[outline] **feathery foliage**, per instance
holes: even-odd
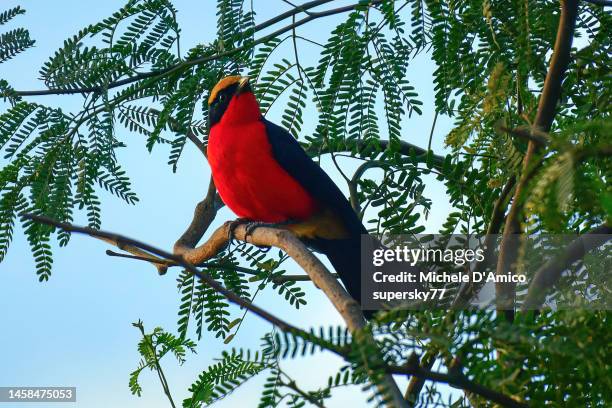
[[[560,20],[559,1],[499,0],[439,1],[435,0],[359,1],[337,12],[332,2],[319,2],[318,8],[279,17],[270,34],[262,34],[252,1],[218,0],[216,38],[184,48],[176,9],[170,0],[130,0],[117,12],[69,37],[40,68],[39,75],[49,93],[82,95],[82,109],[71,111],[43,104],[0,78],[3,111],[0,115],[0,263],[17,231],[23,231],[32,250],[40,281],[51,278],[54,244],[67,245],[70,235],[18,217],[23,211],[67,222],[85,219],[90,227],[100,229],[106,192],[132,205],[139,201],[117,155],[128,141],[118,129],[140,134],[143,149],[165,149],[171,169],[176,171],[184,151],[207,139],[207,93],[221,77],[230,74],[250,75],[263,114],[281,124],[316,158],[328,155],[348,186],[351,203],[372,233],[419,235],[433,214],[432,183],[443,187],[452,210],[444,218],[440,234],[500,232],[513,189],[510,182],[528,174],[522,201],[522,230],[528,233],[583,233],[600,224],[610,225],[612,213],[611,120],[611,61],[612,15],[606,7],[586,1],[579,2],[570,61],[550,132],[533,128]],[[447,374],[466,392],[449,392],[434,380],[409,396],[412,406],[491,406],[491,401],[465,387],[468,380],[534,406],[607,406],[610,400],[608,312],[577,309],[517,314],[512,324],[490,311],[390,311],[375,318],[367,328],[375,342],[339,327],[295,333],[274,331],[266,335],[259,350],[233,348],[197,377],[183,407],[207,406],[227,396],[255,375],[265,376],[259,407],[324,405],[341,386],[363,388],[371,405],[385,405],[382,377],[390,367],[410,367],[416,357],[433,356],[435,369]],[[181,364],[197,344],[187,339],[234,342],[247,315],[185,270],[177,278],[180,301],[176,336],[158,328],[147,335],[141,323],[134,324],[143,333],[138,349],[142,359],[129,381],[131,392],[140,396],[139,374],[146,368],[162,373],[159,361],[170,352]],[[261,295],[279,296],[300,311],[307,305],[302,283],[284,279],[289,269],[286,255],[241,244],[220,253],[201,268],[240,297],[252,301]],[[286,359],[307,358],[316,352],[343,356],[343,366],[320,373],[328,381],[315,390],[305,390],[282,368]],[[413,117],[432,114],[432,137],[437,117],[453,124],[444,136],[446,155],[435,155],[425,135],[415,135],[410,125]],[[34,44],[27,30],[18,27],[0,33],[0,63],[19,63],[18,55]],[[327,11],[341,17],[321,42],[301,35],[299,18],[306,18],[306,27],[320,27]],[[433,64],[432,105],[423,98],[427,80],[412,70],[425,60]],[[529,137],[545,138],[532,169],[522,168]],[[0,12],[0,25],[8,24],[25,10],[18,7]],[[575,283],[580,290],[588,290],[589,279]],[[519,307],[525,293],[516,295]]]

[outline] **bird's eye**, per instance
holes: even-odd
[[[221,102],[221,103],[225,101],[226,97],[226,95],[224,94],[220,94],[218,100],[219,98],[219,102]]]

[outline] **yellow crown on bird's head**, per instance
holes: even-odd
[[[219,92],[237,83],[238,83],[240,88],[244,87],[249,81],[249,77],[245,76],[235,75],[231,75],[233,76],[228,76],[221,79],[213,88],[210,93],[208,100],[208,105],[212,104],[216,98]]]

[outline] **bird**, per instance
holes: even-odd
[[[291,231],[310,248],[327,256],[347,291],[357,302],[361,302],[360,255],[360,238],[368,232],[345,196],[330,177],[304,150],[296,139],[284,128],[266,119],[262,114],[248,76],[232,75],[223,78],[212,88],[208,100],[208,124],[209,128],[207,155],[215,185],[222,200],[241,220],[245,220],[255,227],[265,225],[280,227]]]

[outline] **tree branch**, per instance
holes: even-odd
[[[500,126],[498,130],[508,133],[513,136],[523,139],[529,142],[534,142],[540,147],[544,147],[548,145],[550,140],[547,133],[539,131],[538,129],[530,129],[526,127],[519,127],[512,129],[510,129],[504,126]]]
[[[608,0],[583,0],[585,1],[592,4],[605,7],[608,6],[612,6],[612,1]]]
[[[11,95],[24,96],[35,96],[69,94],[100,92],[112,89],[145,79],[153,78],[160,79],[177,71],[197,65],[227,57],[251,48],[258,44],[263,43],[300,26],[316,19],[346,12],[354,9],[363,4],[361,2],[349,5],[319,12],[310,12],[308,16],[249,43],[237,48],[211,55],[181,62],[161,70],[140,73],[108,84],[103,86],[95,86],[65,89],[52,89],[28,91],[17,91],[11,92]],[[312,1],[264,22],[254,27],[255,32],[262,30],[284,19],[292,16],[305,10],[325,3],[327,1]],[[371,6],[381,3],[384,0],[371,0],[369,4]]]
[[[271,246],[281,249],[295,261],[310,277],[313,282],[323,291],[346,322],[349,330],[354,331],[362,329],[366,325],[358,302],[351,298],[345,290],[317,257],[312,254],[303,243],[294,234],[287,230],[261,227],[256,229],[247,239],[244,228],[238,227],[234,232],[235,237],[240,240],[261,246]],[[180,254],[186,262],[196,265],[213,257],[227,245],[231,221],[227,222],[212,233],[211,237],[203,244],[195,248],[181,252]]]
[[[211,177],[207,194],[205,198],[196,205],[193,218],[187,229],[176,242],[174,245],[174,254],[181,255],[192,250],[202,237],[213,221],[218,211],[223,205],[218,195],[213,181]],[[100,236],[96,237],[107,242],[133,255],[130,256],[107,251],[107,255],[116,256],[146,261],[152,263],[157,269],[159,274],[162,275],[166,273],[168,268],[172,266],[180,266],[180,262],[173,261],[157,257],[134,246]]]
[[[199,149],[206,159],[207,157],[207,152],[206,147],[202,141],[198,137],[188,126],[185,132],[186,137]],[[174,117],[170,116],[168,120],[168,124],[172,132],[179,133],[181,130],[181,125]],[[149,108],[150,112],[158,116],[161,112],[154,108]]]
[[[358,187],[359,181],[365,172],[369,169],[376,167],[380,167],[381,163],[374,160],[364,162],[357,168],[348,184],[349,190],[349,201],[353,209],[358,216],[362,218],[363,214],[361,212],[361,204],[359,200],[358,193]]]
[[[262,30],[274,24],[283,20],[294,16],[302,12],[306,12],[311,9],[329,2],[334,0],[315,0],[294,7],[294,8],[276,16],[256,26],[255,29],[258,31]],[[306,13],[310,15],[312,13]]]
[[[297,386],[296,382],[292,380],[285,382],[281,380],[280,385],[288,388],[292,390],[298,394],[303,398],[312,404],[319,408],[325,408],[325,406],[318,400],[308,393],[303,390]]]
[[[561,93],[563,80],[570,61],[570,54],[574,33],[579,0],[561,0],[561,14],[554,48],[549,67],[538,106],[538,109],[534,126],[538,131],[547,132],[550,130],[556,111],[557,104]]]
[[[344,145],[340,150],[336,146],[332,147],[327,144],[317,145],[311,145],[304,147],[307,153],[312,156],[342,151],[351,151],[356,149],[359,153],[372,145],[372,141],[354,140],[346,140]],[[424,162],[428,154],[428,150],[405,141],[399,141],[400,147],[399,151],[402,155],[409,156],[413,151],[416,155],[418,160]],[[441,169],[444,163],[445,158],[446,157],[432,153],[432,159],[434,168]],[[387,149],[390,143],[389,140],[378,140],[377,142],[380,149],[383,150]]]
[[[426,381],[424,377],[413,375],[410,379],[405,395],[405,399],[415,407],[420,393]],[[419,360],[417,356],[415,364],[420,364],[421,367],[426,370],[431,370],[435,362],[437,353],[433,352],[426,352],[423,357]]]
[[[217,193],[212,176],[211,176],[206,197],[196,205],[194,212],[193,218],[187,229],[176,242],[173,250],[175,254],[183,254],[193,249],[204,235],[215,218],[218,211],[224,205]]]
[[[116,234],[60,222],[41,216],[23,213],[22,217],[38,222],[57,227],[67,231],[82,233],[104,240],[118,246],[131,246],[147,253],[174,261],[199,278],[230,301],[254,313],[285,331],[295,332],[307,337],[306,332],[282,320],[226,289],[209,275],[193,266],[213,257],[227,245],[231,222],[226,222],[214,232],[208,241],[196,248],[179,253],[169,253],[144,243]],[[363,332],[365,320],[357,301],[351,297],[326,268],[318,258],[314,256],[294,234],[287,230],[260,227],[247,237],[245,225],[239,225],[234,231],[234,235],[237,239],[257,245],[277,247],[285,252],[310,276],[312,280],[326,295],[343,318],[349,329],[353,334],[362,333],[366,342],[375,342],[371,336]],[[387,374],[383,379],[384,386],[380,390],[392,399],[394,407],[405,408],[406,404],[392,376]]]
[[[540,98],[534,126],[538,131],[546,132],[550,130],[555,114],[557,105],[561,92],[563,79],[570,60],[570,54],[578,8],[578,0],[561,0],[561,11],[555,44],[549,67]],[[527,174],[539,145],[530,139],[523,161],[523,171],[515,190],[512,204],[506,220],[497,265],[497,274],[504,274],[510,270],[511,264],[516,258],[518,251],[518,245],[515,234],[520,233],[521,216],[524,190],[527,183]],[[509,319],[512,320],[514,315],[515,291],[515,284],[509,283],[496,284],[496,298],[498,310],[505,310]]]
[[[324,265],[289,231],[262,227],[255,230],[249,237],[248,241],[261,245],[272,245],[284,250],[303,268],[326,294],[343,317],[351,333],[367,336],[365,340],[375,341],[364,329],[365,323],[357,302],[351,298],[326,269]],[[136,240],[117,234],[57,221],[43,216],[28,214],[20,214],[23,218],[60,228],[66,231],[85,234],[112,243],[118,246],[138,248],[140,251],[175,262],[200,279],[231,302],[250,311],[284,331],[294,333],[304,338],[311,337],[309,333],[286,322],[225,288],[208,274],[198,269],[183,255],[173,254]],[[406,402],[399,393],[399,401],[393,388],[399,392],[391,374],[417,375],[433,381],[445,383],[474,393],[508,407],[527,407],[527,405],[516,401],[509,397],[475,383],[462,375],[439,373],[417,366],[384,366],[389,375],[385,379],[386,393],[390,392],[394,398],[393,406],[406,407]],[[213,233],[213,239],[227,242],[229,223],[226,223]],[[237,239],[246,241],[246,225],[239,225],[234,232]],[[328,350],[348,360],[350,353],[337,348],[328,348]],[[210,245],[209,248],[221,246],[219,241]],[[196,254],[200,256],[212,254],[204,251]]]
[[[106,250],[106,254],[109,256],[143,261],[155,264],[160,264],[167,267],[180,266],[179,264],[165,259],[147,256],[140,256],[116,252],[111,250]],[[256,270],[235,265],[225,265],[221,263],[208,262],[204,262],[195,266],[199,267],[223,269],[229,269],[245,273],[254,276],[259,276],[260,272]],[[311,278],[306,274],[289,274],[287,275],[274,276],[269,279],[274,283],[279,284],[287,282],[310,282]],[[338,275],[334,273],[331,275],[338,279]]]
[[[516,176],[512,175],[505,184],[498,198],[495,203],[486,233],[484,246],[485,248],[484,260],[476,264],[472,270],[479,271],[489,268],[492,260],[493,252],[495,241],[495,234],[498,234],[504,221],[504,216],[508,201],[516,182]],[[451,309],[459,309],[464,307],[477,295],[479,288],[485,283],[476,284],[472,280],[462,285],[453,301]]]
[[[156,347],[153,345],[151,337],[147,336],[145,332],[143,323],[140,321],[137,323],[133,323],[133,326],[137,327],[140,331],[142,335],[144,343],[146,343],[150,350],[153,361],[153,364],[156,371],[164,392],[170,403],[172,408],[176,407],[171,394],[169,386],[158,357]]]
[[[422,377],[440,383],[445,383],[453,387],[457,388],[479,395],[504,407],[519,408],[525,408],[529,406],[526,403],[518,401],[504,394],[485,387],[470,380],[464,375],[460,373],[446,374],[432,371],[422,367],[418,363],[401,366],[389,366],[388,372],[395,374],[401,374]]]
[[[570,243],[561,256],[552,259],[538,269],[529,286],[528,292],[521,308],[522,311],[537,309],[543,304],[548,290],[554,286],[561,279],[562,272],[578,260],[583,258],[585,254],[609,241],[612,237],[612,227],[604,224],[589,231],[576,239]]]
[[[430,132],[427,149],[430,150],[431,150],[431,146],[433,138],[435,128],[438,116],[438,112],[436,108],[432,126]]]
[[[69,232],[73,232],[85,234],[105,241],[113,244],[121,248],[129,247],[136,248],[143,253],[162,258],[172,261],[180,265],[226,298],[231,302],[250,311],[276,326],[285,331],[297,333],[308,336],[308,333],[280,319],[255,305],[248,300],[242,298],[233,292],[225,288],[208,274],[198,269],[190,262],[180,255],[170,253],[134,239],[129,238],[122,235],[94,229],[86,227],[77,226],[67,223],[61,222],[42,216],[30,214],[21,214],[22,218],[29,219],[36,222],[56,227]],[[236,230],[244,236],[246,232],[244,226],[240,226]]]

